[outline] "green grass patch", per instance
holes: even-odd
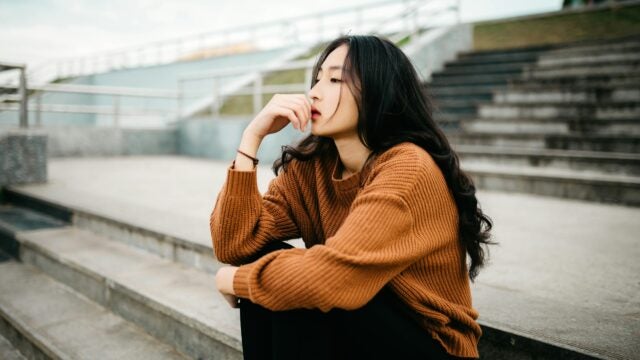
[[[561,43],[589,40],[601,40],[636,35],[640,35],[640,5],[617,8],[612,8],[595,11],[562,14],[545,17],[518,20],[489,22],[477,24],[474,28],[474,50],[482,50],[499,49]]]

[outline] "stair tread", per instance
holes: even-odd
[[[503,155],[547,156],[574,158],[589,158],[603,160],[613,160],[640,161],[640,154],[634,153],[605,152],[599,151],[570,150],[560,149],[540,149],[518,148],[487,146],[463,145],[458,145],[455,150],[460,153],[477,153]]]
[[[0,314],[15,326],[46,354],[52,357],[83,359],[138,359],[142,358],[165,359],[188,359],[170,346],[157,340],[135,325],[130,323],[64,285],[54,280],[34,267],[11,260],[0,263]]]
[[[32,231],[18,234],[23,246],[31,246],[53,258],[77,268],[86,273],[105,279],[137,298],[142,298],[155,309],[164,314],[175,318],[234,348],[241,350],[240,340],[239,313],[233,310],[215,287],[215,275],[162,258],[147,252],[75,227],[68,227],[57,229]]]
[[[462,166],[463,170],[474,172],[482,172],[500,174],[512,176],[527,176],[552,178],[560,180],[578,180],[588,182],[600,182],[615,183],[623,185],[640,186],[640,176],[629,175],[625,174],[614,174],[591,170],[584,170],[566,169],[550,167],[540,167],[519,165],[493,164],[483,162],[463,161]]]

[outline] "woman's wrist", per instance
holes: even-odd
[[[235,295],[234,291],[233,286],[234,277],[238,267],[232,266],[227,266],[220,268],[216,274],[216,283],[219,291],[223,293]]]

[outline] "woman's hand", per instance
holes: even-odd
[[[233,309],[238,307],[237,298],[235,295],[233,288],[233,280],[238,267],[230,266],[226,266],[219,269],[216,274],[216,285],[219,290]]]
[[[251,131],[256,135],[263,138],[268,135],[279,131],[291,122],[295,128],[303,132],[311,118],[311,104],[305,94],[275,94],[271,99],[246,128]]]

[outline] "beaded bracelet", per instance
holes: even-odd
[[[244,155],[249,158],[253,161],[254,169],[255,169],[259,162],[259,159],[253,157],[245,153],[238,149],[237,152],[238,152]],[[232,169],[235,169],[235,160],[234,158],[232,165]]]

